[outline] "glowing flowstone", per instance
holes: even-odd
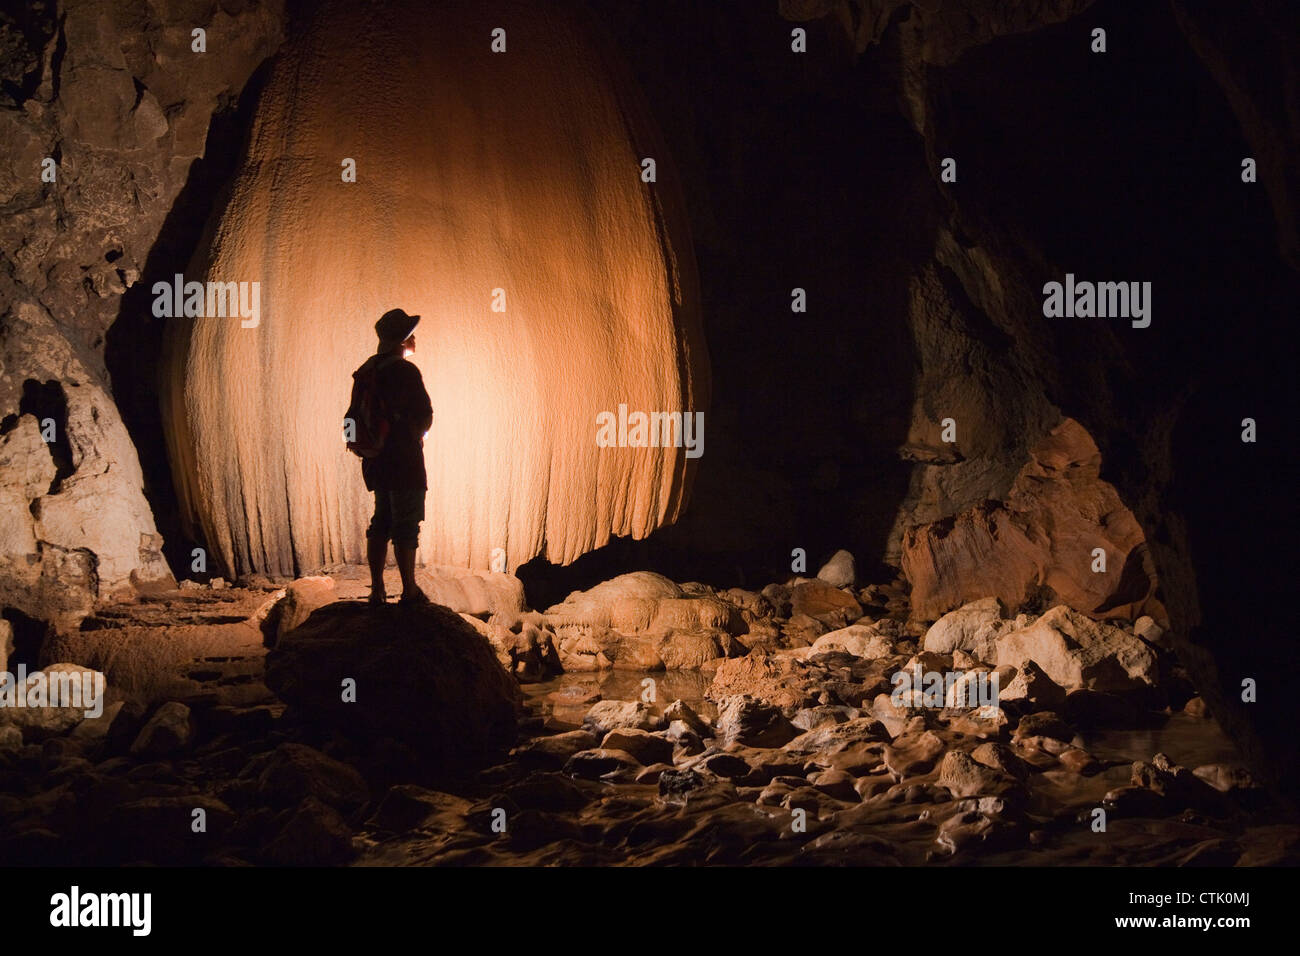
[[[539,554],[563,564],[619,535],[644,536],[680,514],[689,481],[686,448],[597,446],[597,416],[620,408],[670,412],[703,411],[708,401],[708,361],[700,325],[694,263],[676,186],[633,82],[584,22],[558,5],[467,3],[325,3],[275,62],[260,100],[246,155],[211,238],[186,280],[261,283],[257,326],[235,317],[176,318],[169,325],[163,411],[178,490],[185,513],[229,568],[284,574],[333,562],[362,560],[370,500],[340,432],[354,369],[375,349],[374,320],[394,306],[422,316],[414,357],[433,402],[434,422],[424,444],[430,491],[420,544],[423,562],[485,568],[503,553],[510,570]],[[641,181],[645,157],[656,159],[657,183]],[[505,30],[506,53],[491,50],[496,28]]]

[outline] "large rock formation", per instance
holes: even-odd
[[[675,196],[677,185],[633,85],[584,20],[567,8],[445,3],[431,23],[426,3],[398,2],[375,6],[335,2],[322,5],[277,61],[262,95],[245,158],[209,245],[196,258],[190,279],[261,284],[257,326],[236,317],[179,318],[173,321],[164,410],[181,502],[228,568],[280,573],[363,557],[368,498],[341,435],[353,370],[375,349],[374,319],[393,306],[423,316],[414,357],[433,401],[434,421],[424,444],[430,492],[421,541],[423,560],[483,569],[502,558],[511,571],[540,552],[563,564],[621,534],[639,538],[674,520],[685,501],[689,460],[679,436],[667,436],[680,447],[600,447],[597,438],[600,413],[704,412],[709,370],[700,326],[693,256]],[[504,24],[507,53],[492,52],[492,30]],[[655,182],[641,181],[645,156],[657,162]],[[347,159],[356,163],[356,182],[342,181]]]
[[[1147,606],[1156,585],[1140,526],[1111,485],[1099,478],[1101,461],[1096,445],[1078,423],[1068,418],[1030,451],[1030,461],[1021,469],[1002,501],[987,501],[937,521],[909,528],[905,534],[901,567],[911,583],[914,614],[930,620],[982,595],[994,595],[1013,608],[1030,600],[1063,601],[1070,606],[1103,616],[1134,618],[1160,608]]]
[[[137,454],[115,401],[104,359],[105,337],[121,306],[123,293],[138,282],[159,232],[196,159],[203,156],[210,117],[228,104],[279,39],[280,3],[249,4],[232,13],[218,5],[69,2],[0,15],[0,143],[0,437],[0,457],[14,466],[0,468],[0,601],[30,617],[72,624],[98,600],[170,580]],[[204,30],[208,53],[193,50],[195,29]]]
[[[489,643],[455,613],[438,605],[371,608],[360,602],[339,602],[317,609],[306,622],[285,636],[266,657],[266,683],[306,722],[352,735],[369,743],[386,738],[396,740],[432,759],[445,762],[474,761],[514,741],[520,697],[518,686],[499,664]]]

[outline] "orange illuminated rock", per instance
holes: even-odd
[[[257,322],[236,316],[171,319],[166,361],[165,420],[178,493],[189,520],[228,567],[282,574],[363,558],[368,502],[356,459],[346,453],[341,431],[353,371],[375,348],[374,320],[394,306],[422,316],[413,357],[432,399],[434,419],[424,447],[430,492],[419,544],[422,562],[513,570],[538,554],[564,564],[620,535],[641,538],[676,519],[686,501],[688,462],[686,447],[599,447],[597,416],[619,410],[678,413],[706,410],[709,366],[699,316],[695,268],[675,178],[631,78],[574,9],[545,6],[511,8],[506,55],[489,49],[498,14],[468,0],[440,5],[433,39],[423,1],[374,5],[339,1],[317,5],[304,29],[276,58],[257,106],[247,152],[208,244],[199,250],[187,281],[261,284]],[[642,182],[642,158],[656,159],[656,181]]]
[[[954,515],[907,530],[903,539],[902,567],[912,586],[912,616],[928,621],[979,598],[997,597],[1010,609],[1044,595],[1096,616],[1139,616],[1147,607],[1162,613],[1153,596],[1156,581],[1140,526],[1111,485],[1100,479],[1100,452],[1086,431],[1075,421],[1067,418],[1037,444],[1003,501],[990,501]],[[1105,571],[1098,571],[1098,548],[1104,553]]]

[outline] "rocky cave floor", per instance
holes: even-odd
[[[239,587],[195,585],[99,609],[73,634],[47,638],[44,657],[98,668],[107,675],[109,703],[98,720],[56,708],[0,711],[0,859],[19,864],[392,865],[742,865],[1274,865],[1300,862],[1300,821],[1257,786],[1170,654],[1154,621],[1096,623],[1063,607],[1022,614],[987,598],[931,622],[911,623],[902,582],[857,588],[804,579],[754,592],[682,585],[642,572],[615,579],[544,612],[463,614],[521,681],[517,744],[477,770],[438,771],[400,739],[323,730],[275,695],[264,678],[267,649],[323,604],[364,598],[362,569],[338,568],[280,589],[262,579]],[[922,672],[999,675],[997,708],[944,707],[934,698],[897,701],[891,676],[919,665]],[[432,703],[457,709],[457,719],[474,721],[472,701]],[[1076,675],[1078,687],[1063,687],[1049,673]]]

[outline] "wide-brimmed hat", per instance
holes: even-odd
[[[385,313],[375,324],[375,329],[381,344],[399,344],[409,338],[421,317],[417,315],[413,316],[400,309],[394,309]]]

